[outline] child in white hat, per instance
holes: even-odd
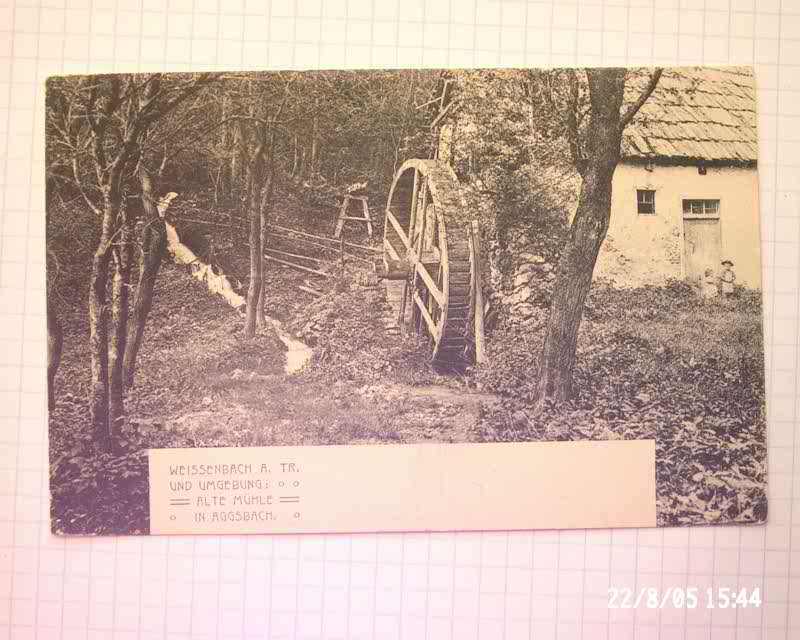
[[[720,276],[722,294],[727,298],[732,298],[734,291],[734,284],[736,280],[736,276],[733,267],[733,263],[730,259],[726,259],[721,263],[724,268]]]

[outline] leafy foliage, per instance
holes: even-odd
[[[313,335],[315,354],[307,369],[290,380],[283,374],[284,347],[270,329],[244,341],[241,316],[213,299],[191,276],[173,265],[165,266],[157,285],[154,309],[140,356],[140,376],[126,398],[129,422],[114,452],[96,452],[88,428],[87,320],[83,292],[98,233],[98,218],[87,206],[77,182],[97,200],[87,155],[80,156],[76,173],[68,159],[86,140],[59,146],[53,131],[69,122],[48,118],[48,240],[56,264],[47,273],[73,307],[66,316],[66,349],[57,384],[62,390],[50,424],[54,530],[72,533],[147,532],[146,447],[443,441],[495,441],[654,438],[657,446],[659,523],[682,524],[732,520],[752,523],[765,519],[765,428],[760,293],[738,289],[735,300],[702,302],[683,283],[621,291],[597,285],[588,296],[579,341],[575,403],[561,411],[547,405],[539,416],[531,413],[550,292],[522,326],[501,322],[489,339],[490,364],[462,378],[442,378],[428,367],[429,345],[422,339],[388,333],[382,323],[383,293],[350,270],[344,278],[324,281],[325,294],[316,300],[298,292],[308,275],[270,266],[266,272],[267,311],[302,336]],[[512,273],[517,249],[523,246],[554,265],[563,244],[575,195],[576,176],[566,133],[571,125],[581,130],[587,97],[580,82],[574,95],[564,71],[509,71],[459,72],[451,126],[453,159],[469,201],[464,215],[481,217],[495,258]],[[314,72],[295,78],[273,148],[278,165],[274,219],[283,225],[329,236],[333,227],[332,203],[346,183],[368,180],[373,207],[385,197],[395,170],[407,157],[429,157],[432,147],[430,98],[442,80],[436,71],[384,71],[376,72]],[[181,194],[170,213],[180,234],[204,260],[222,269],[241,292],[248,286],[249,264],[240,177],[249,122],[270,110],[284,85],[254,73],[214,77],[212,90],[152,123],[139,159],[154,170],[163,165],[160,188]],[[51,117],[75,91],[79,80],[58,84],[47,99]],[[125,207],[138,207],[138,185],[128,171],[122,185]],[[576,123],[564,120],[564,106],[575,103]],[[329,269],[331,253],[309,251]],[[187,78],[176,76],[164,82],[173,89]]]
[[[666,287],[645,287],[629,290],[596,287],[589,297],[578,345],[578,361],[575,373],[578,395],[571,407],[558,411],[550,407],[536,417],[526,411],[535,395],[542,330],[535,323],[524,328],[507,324],[496,331],[490,343],[492,366],[480,369],[476,375],[478,387],[508,396],[510,402],[503,410],[486,413],[483,438],[493,441],[655,438],[656,444],[658,515],[661,525],[696,524],[717,521],[760,522],[766,518],[765,471],[765,398],[760,293],[742,290],[735,300],[701,301],[684,282],[675,282]]]
[[[464,71],[458,74],[457,109],[453,116],[451,148],[453,162],[456,172],[472,193],[488,210],[487,222],[495,226],[501,236],[509,228],[566,224],[569,209],[575,198],[575,172],[569,160],[569,153],[552,127],[559,121],[551,111],[543,110],[539,94],[554,86],[548,72],[515,70],[482,71]]]
[[[334,293],[316,303],[315,307],[326,305],[325,320],[320,331],[310,374],[354,384],[376,383],[387,377],[407,384],[421,384],[430,382],[436,377],[429,366],[429,345],[424,341],[413,336],[387,335],[374,312],[384,304],[381,290],[364,291],[357,288],[348,288]]]

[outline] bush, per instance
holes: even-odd
[[[489,364],[477,371],[476,378],[485,388],[507,396],[496,408],[486,411],[479,429],[484,441],[655,439],[658,524],[664,526],[718,522],[763,522],[766,517],[766,468],[763,341],[762,337],[760,294],[743,290],[732,300],[701,301],[688,286],[677,282],[667,286],[622,290],[594,286],[579,334],[576,368],[573,377],[574,398],[567,407],[546,407],[534,416],[529,410],[537,380],[537,360],[545,327],[500,326],[489,339]]]
[[[538,358],[542,347],[543,331],[536,331],[505,321],[495,328],[487,344],[487,358],[490,365],[477,368],[475,372],[475,382],[481,389],[507,396],[513,396],[521,399],[532,400],[538,373]]]
[[[334,291],[310,304],[301,322],[296,322],[291,328],[301,338],[315,345],[314,354],[307,376],[361,384],[378,382],[387,379],[407,384],[418,385],[431,382],[436,377],[430,365],[430,348],[426,341],[413,336],[389,334],[378,320],[375,310],[385,305],[382,286],[371,289],[339,281],[334,286]]]
[[[51,465],[50,479],[52,494],[51,508],[53,533],[71,534],[80,533],[146,533],[148,524],[147,505],[149,501],[148,468],[146,449],[123,446],[121,450],[113,454],[97,451],[89,440],[79,440],[72,448],[54,459]]]
[[[702,301],[684,282],[673,282],[665,287],[647,286],[635,289],[592,288],[580,330],[574,379],[578,404],[589,406],[601,395],[613,403],[615,394],[634,395],[650,384],[661,395],[669,388],[702,383],[707,386],[692,391],[700,399],[706,395],[714,396],[719,388],[730,394],[729,384],[743,387],[736,395],[749,398],[755,407],[763,402],[764,388],[763,343],[759,293],[747,292],[733,300]],[[478,368],[475,381],[487,390],[527,401],[533,400],[538,374],[538,361],[547,322],[522,325],[507,321],[495,329],[488,341],[489,366]]]
[[[85,305],[85,297],[74,292],[85,292],[88,297],[88,275],[91,269],[92,256],[99,237],[99,226],[92,211],[80,200],[51,202],[48,209],[46,226],[48,257],[47,264],[47,292],[56,303],[59,311],[74,311],[77,306]]]

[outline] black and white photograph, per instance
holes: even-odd
[[[150,533],[147,450],[180,448],[655,440],[657,526],[762,523],[767,520],[765,387],[755,82],[751,67],[486,69],[117,74],[49,77],[46,96],[47,332],[51,524],[55,534],[129,535]]]

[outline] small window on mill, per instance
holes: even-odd
[[[683,213],[685,217],[696,217],[717,218],[720,214],[720,200],[716,199],[683,199]]]
[[[655,214],[655,190],[637,190],[637,206],[638,214],[649,215]]]

